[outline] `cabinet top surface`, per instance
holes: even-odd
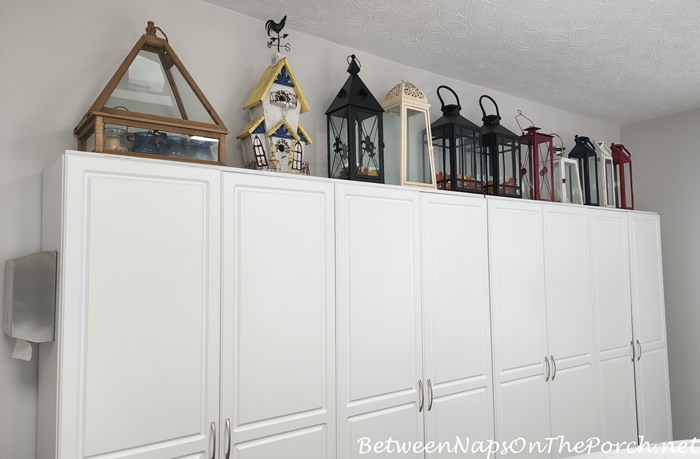
[[[585,208],[590,210],[608,212],[630,212],[653,215],[659,215],[655,212],[637,211],[630,211],[622,209],[599,207],[589,207],[556,202],[526,200],[466,193],[457,193],[452,191],[420,188],[387,184],[382,184],[326,178],[326,177],[285,174],[267,171],[261,171],[236,167],[208,164],[191,163],[138,157],[87,152],[72,150],[68,150],[57,160],[59,161],[64,157],[84,157],[96,159],[106,159],[139,162],[146,164],[164,164],[177,167],[213,170],[218,170],[222,172],[273,177],[281,177],[297,180],[341,184],[371,188],[390,189],[426,193],[441,194],[451,196],[460,196],[465,199],[484,199],[497,201],[538,203],[547,206],[563,206],[569,208],[573,206],[577,208]]]

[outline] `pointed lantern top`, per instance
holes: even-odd
[[[347,71],[350,75],[336,96],[326,112],[327,115],[332,113],[347,106],[351,106],[361,109],[380,113],[384,111],[382,107],[359,76],[361,68],[361,64],[354,54],[348,57],[349,65]]]

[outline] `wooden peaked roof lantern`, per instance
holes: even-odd
[[[226,127],[173,50],[164,32],[149,20],[145,33],[138,41],[75,129],[79,150],[208,163],[224,164]],[[165,38],[157,37],[157,32],[161,33]]]

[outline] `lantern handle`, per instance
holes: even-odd
[[[516,122],[518,125],[521,132],[525,132],[520,123],[519,118],[520,117],[524,118],[530,122],[531,126],[531,127],[535,127],[534,123],[531,119],[524,115],[520,109],[517,110],[517,114],[515,117]]]
[[[565,146],[563,139],[556,133],[553,132],[549,134],[550,136],[555,137],[559,140],[561,147],[560,146],[562,154],[565,149],[566,149]]]
[[[353,60],[354,61],[357,63],[359,69],[361,69],[361,63],[354,53],[348,56],[346,60],[348,64],[349,66]]]
[[[499,120],[500,118],[501,120],[499,109],[497,104],[493,98],[487,95],[482,95],[479,100],[479,104],[484,118],[486,117],[486,115],[482,101],[485,98],[489,99],[492,102],[496,109],[496,114]]]
[[[457,106],[458,110],[462,109],[458,96],[453,89],[445,85],[441,85],[437,88],[437,92],[438,100],[439,98],[441,104],[441,108],[445,108],[445,104],[440,94],[440,89],[446,89],[452,93],[454,95],[457,102]]]

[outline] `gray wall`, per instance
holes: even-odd
[[[621,127],[622,141],[633,156],[635,202],[637,209],[657,211],[661,214],[663,262],[664,274],[672,408],[673,416],[674,437],[678,439],[700,437],[700,359],[698,355],[700,348],[700,298],[694,290],[699,281],[700,247],[700,175],[700,150],[698,142],[700,138],[700,109],[689,112]]]
[[[228,162],[232,165],[242,165],[240,143],[233,137],[248,122],[248,115],[240,108],[270,61],[263,22],[195,0],[124,0],[116,2],[84,0],[0,0],[0,182],[0,280],[5,259],[38,250],[40,243],[40,172],[66,149],[76,148],[72,130],[144,31],[147,20],[153,20],[166,31],[173,47],[231,132],[228,138]],[[435,90],[439,84],[448,84],[460,95],[464,116],[481,125],[478,96],[487,92],[497,100],[505,127],[516,131],[515,110],[520,109],[548,132],[558,132],[571,147],[573,134],[583,134],[610,142],[619,140],[619,126],[573,114],[371,55],[371,50],[360,50],[294,32],[294,24],[288,24],[292,50],[289,54],[290,62],[310,104],[312,111],[302,116],[302,122],[315,143],[309,147],[312,175],[326,175],[325,110],[347,77],[346,56],[355,52],[362,62],[362,77],[378,99],[403,78],[422,88],[433,105],[431,109],[433,120],[440,115]],[[12,342],[4,334],[0,338],[0,459],[26,459],[35,457],[37,372],[36,359],[28,363],[10,359]]]

